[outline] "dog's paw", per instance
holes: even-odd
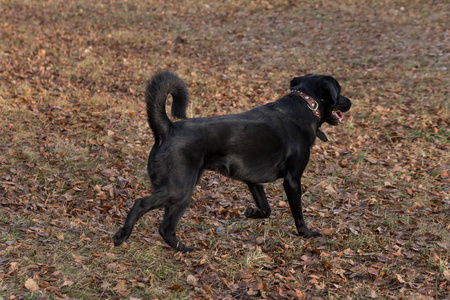
[[[322,235],[318,232],[307,229],[302,229],[304,230],[299,230],[298,233],[300,236],[307,238],[309,238],[321,236]]]
[[[202,251],[202,249],[197,247],[189,247],[182,245],[185,246],[181,249],[178,250],[183,253],[188,253],[196,251]]]
[[[120,246],[124,241],[128,239],[129,235],[130,234],[127,234],[123,228],[121,228],[114,234],[113,238],[114,246]]]
[[[270,211],[268,212],[265,210],[258,208],[252,207],[250,207],[246,209],[243,214],[248,218],[259,219],[264,218],[268,218],[270,215]]]

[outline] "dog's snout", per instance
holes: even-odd
[[[341,95],[340,102],[341,110],[342,112],[346,112],[351,108],[352,104],[351,100],[346,97]]]

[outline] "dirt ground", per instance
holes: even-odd
[[[0,299],[446,299],[450,294],[449,101],[449,1],[351,1],[282,1],[169,1],[4,0],[0,6]],[[353,100],[353,107],[339,127],[323,126],[330,142],[317,141],[303,181],[305,216],[308,225],[322,233],[321,238],[305,239],[298,237],[280,181],[264,185],[274,212],[268,220],[248,220],[241,214],[253,200],[243,184],[206,171],[195,191],[191,207],[180,222],[178,233],[185,243],[204,249],[190,254],[177,253],[167,246],[157,232],[163,211],[151,211],[139,221],[130,239],[122,247],[114,248],[111,235],[121,226],[134,200],[152,193],[146,173],[146,159],[154,140],[146,122],[143,94],[145,81],[160,68],[174,71],[187,82],[191,96],[188,117],[209,116],[241,112],[272,101],[286,94],[292,77],[311,73],[332,75],[341,83],[343,94]]]

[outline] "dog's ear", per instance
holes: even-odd
[[[296,86],[300,84],[301,82],[302,77],[294,77],[291,81],[290,83],[290,87],[291,89]]]
[[[337,103],[339,94],[340,94],[341,88],[339,84],[333,77],[329,76],[324,76],[323,79],[323,86],[322,86],[324,93],[323,95],[324,97],[323,101],[335,104]]]
[[[306,74],[306,75],[299,77],[295,77],[291,80],[290,85],[291,90],[292,88],[297,86],[303,83],[307,80],[314,76],[315,75],[310,74]]]

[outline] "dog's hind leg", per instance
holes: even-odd
[[[157,190],[152,195],[145,197],[137,199],[134,204],[127,216],[126,220],[123,227],[118,230],[113,237],[114,245],[118,246],[128,239],[131,234],[133,228],[135,224],[138,220],[141,217],[147,212],[153,209],[159,208],[163,206],[166,202],[167,196],[163,193]]]
[[[159,233],[168,244],[175,249],[180,251],[184,253],[189,252],[201,249],[193,247],[188,247],[181,242],[176,235],[176,228],[183,214],[187,209],[191,201],[191,197],[190,195],[182,201],[175,204],[169,207],[165,208],[165,212],[163,220],[159,228]]]
[[[262,185],[253,183],[247,182],[247,184],[253,197],[257,207],[249,207],[244,211],[244,215],[249,218],[268,218],[271,214],[271,209],[266,197],[264,190]]]
[[[184,253],[193,251],[194,250],[201,250],[197,248],[188,247],[181,242],[176,235],[176,228],[183,214],[189,206],[195,185],[201,172],[200,167],[196,168],[193,166],[186,163],[179,162],[175,165],[180,166],[176,171],[172,173],[172,184],[170,190],[171,197],[169,202],[165,205],[165,212],[162,223],[159,228],[159,233],[168,244],[175,249]]]

